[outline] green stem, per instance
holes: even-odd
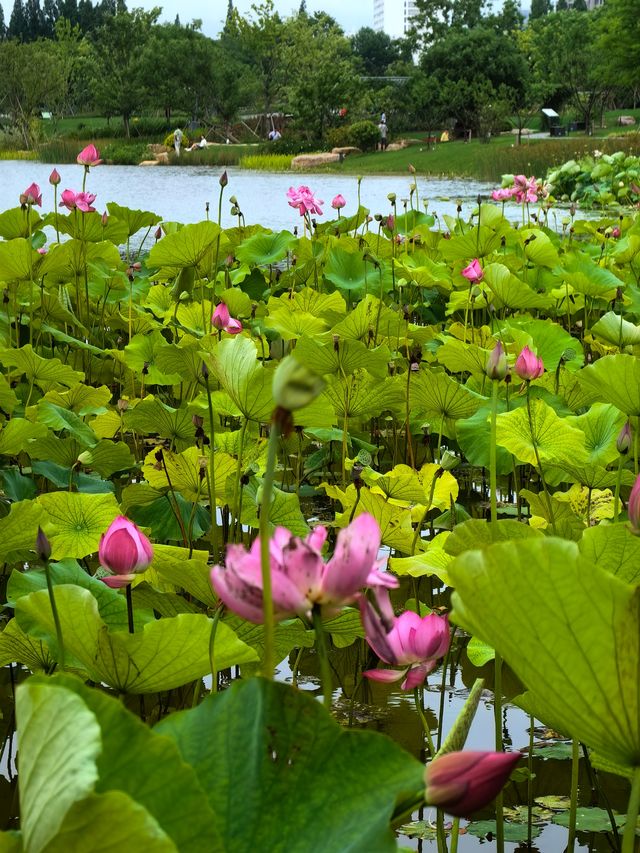
[[[618,521],[620,494],[622,474],[625,457],[621,454],[619,457],[615,488],[614,503],[613,524]]]
[[[567,849],[567,853],[571,853],[575,848],[576,834],[577,803],[578,795],[579,763],[580,758],[579,753],[579,741],[575,737],[572,742],[572,759],[571,782],[570,801],[569,824],[569,829]]]
[[[429,725],[424,712],[423,707],[421,689],[417,687],[413,690],[416,709],[422,725],[427,741],[431,759],[435,758],[436,752]]]
[[[546,501],[549,517],[554,535],[557,535],[555,519],[551,497],[547,488],[538,449],[537,443],[534,432],[532,415],[531,411],[530,394],[530,387],[527,381],[526,397],[529,425],[532,444],[536,460],[536,465],[540,478]]]
[[[128,628],[129,633],[132,634],[134,633],[133,604],[132,599],[132,587],[130,582],[126,587],[126,600],[127,606]]]
[[[529,717],[529,741],[528,768],[529,776],[527,782],[527,802],[528,806],[527,821],[527,837],[528,849],[531,849],[532,841],[532,819],[533,797],[533,760],[534,738],[534,718],[531,714]]]
[[[415,551],[421,531],[422,527],[431,508],[433,500],[437,478],[438,471],[435,471],[432,481],[429,496],[425,510],[416,528],[412,542],[411,549],[411,555],[415,555]]]
[[[502,722],[502,658],[496,650],[495,657],[494,700],[495,749],[498,753],[503,751]],[[504,830],[503,807],[503,798],[502,791],[496,798],[496,847],[497,853],[504,853]]]
[[[624,830],[622,846],[622,853],[634,853],[635,847],[635,837],[638,814],[640,810],[640,767],[636,766],[634,770],[632,785],[627,812],[627,819]]]
[[[259,525],[261,565],[262,585],[263,589],[264,645],[263,675],[267,678],[273,680],[275,668],[275,625],[273,608],[269,543],[270,537],[269,518],[275,468],[280,431],[278,425],[274,422],[271,429],[268,444],[266,468],[262,483],[263,489]]]
[[[497,457],[496,434],[497,413],[498,401],[498,381],[494,379],[492,383],[491,424],[490,449],[490,493],[491,521],[492,525],[497,525]]]
[[[221,615],[224,609],[224,605],[221,604],[217,609],[213,617],[209,641],[209,659],[210,663],[212,680],[211,685],[211,693],[218,693],[218,683],[217,674],[214,661],[214,649],[217,630]]]
[[[451,834],[451,844],[450,853],[457,853],[458,849],[459,825],[460,820],[459,817],[455,817],[453,822]]]
[[[209,448],[209,467],[208,478],[209,496],[211,519],[211,525],[210,540],[212,548],[214,560],[218,560],[218,535],[217,516],[216,493],[214,452],[215,448],[215,423],[208,372],[205,378],[209,420],[210,443]]]
[[[56,631],[56,637],[58,648],[59,659],[58,664],[60,669],[64,669],[65,655],[62,632],[59,616],[56,604],[49,563],[47,559],[45,562],[45,574],[49,598]]]
[[[325,631],[323,627],[320,607],[317,604],[313,609],[312,618],[315,631],[315,644],[319,659],[323,694],[323,703],[326,710],[330,712],[332,705],[332,682],[331,669],[329,663]]]

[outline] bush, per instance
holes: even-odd
[[[327,131],[326,136],[327,143],[330,148],[339,147],[345,147],[350,145],[350,137],[349,139],[350,126],[343,126],[341,127],[337,127],[331,128]]]
[[[106,145],[100,153],[106,162],[116,165],[136,165],[142,161],[150,159],[150,155],[146,143],[135,143],[129,144],[117,142]]]
[[[349,144],[359,148],[363,151],[371,150],[375,150],[377,142],[379,141],[380,135],[377,125],[368,120],[364,120],[355,123],[347,128]]]
[[[274,142],[269,142],[262,145],[258,148],[258,153],[263,154],[285,154],[293,156],[300,154],[322,150],[327,147],[320,140],[308,140],[295,137],[287,137]]]
[[[166,147],[170,148],[174,148],[174,131],[172,131],[164,137],[163,143]],[[188,134],[183,130],[183,138],[181,144],[183,148],[191,146],[191,140]],[[197,134],[193,134],[191,138],[195,139],[198,138]]]

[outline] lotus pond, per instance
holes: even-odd
[[[340,194],[323,206],[307,186],[289,188],[290,227],[273,229],[251,223],[251,205],[225,173],[212,183],[209,219],[183,224],[153,212],[153,197],[141,194],[139,208],[96,197],[100,157],[90,145],[81,153],[75,191],[51,175],[51,187],[27,186],[0,218],[0,556],[2,561],[0,851],[273,851],[514,850],[635,851],[640,794],[639,606],[640,218],[625,209],[584,222],[555,211],[536,182],[516,176],[512,200],[425,214],[418,182],[404,201],[392,193],[368,210],[365,183],[347,209]]]

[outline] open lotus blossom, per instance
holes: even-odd
[[[504,188],[500,188],[495,190],[491,192],[491,198],[496,201],[506,201],[514,197],[515,191],[515,187],[508,187]]]
[[[20,196],[20,204],[41,206],[42,202],[42,194],[39,185],[32,183],[29,187],[28,186]]]
[[[515,371],[520,378],[526,381],[530,381],[538,378],[544,374],[544,365],[542,359],[536,356],[528,346],[525,346],[517,358],[515,365]]]
[[[77,209],[83,212],[95,212],[95,208],[92,205],[96,198],[95,194],[84,192],[77,193],[70,189],[66,189],[61,193],[59,206],[72,210]]]
[[[334,556],[326,564],[320,554],[328,533],[324,527],[318,525],[304,540],[294,536],[282,526],[276,528],[269,542],[274,617],[277,621],[298,615],[311,620],[313,606],[321,606],[323,615],[333,615],[345,605],[354,601],[363,587],[397,586],[397,580],[391,575],[381,570],[384,562],[377,559],[381,540],[380,528],[372,516],[366,513],[359,516],[338,534]],[[241,545],[231,544],[227,547],[225,567],[215,565],[211,571],[211,582],[216,593],[232,611],[257,625],[263,621],[263,596],[260,553],[260,541],[258,537],[248,551]]]
[[[325,203],[321,200],[316,198],[313,194],[309,187],[303,185],[296,188],[290,187],[287,193],[288,202],[290,206],[299,210],[301,217],[308,213],[309,214],[323,215],[323,212],[320,206]]]
[[[630,494],[628,505],[628,515],[631,526],[631,531],[636,535],[640,535],[640,474],[636,479],[636,480]]]
[[[118,516],[111,524],[106,532],[102,535],[99,547],[99,559],[101,566],[112,571],[113,575],[100,578],[104,583],[113,588],[123,587],[131,583],[137,573],[145,571],[153,557],[153,550],[150,542],[134,523],[124,516]]]
[[[342,195],[338,193],[333,199],[330,206],[334,209],[339,210],[346,206],[346,201]]]
[[[365,671],[364,675],[373,680],[384,682],[394,682],[403,678],[402,690],[411,690],[423,683],[428,674],[436,668],[438,660],[447,654],[450,642],[450,635],[448,618],[432,614],[422,617],[412,611],[406,611],[395,617],[387,589],[375,589],[377,611],[367,599],[360,599],[361,616],[368,644],[383,662],[402,669],[377,669]]]
[[[212,326],[220,331],[225,331],[230,334],[239,334],[243,329],[242,323],[238,320],[231,317],[228,307],[224,302],[220,302],[214,311],[211,320]]]
[[[536,178],[532,176],[529,178],[523,175],[514,175],[515,200],[520,203],[532,203],[537,201],[538,197],[538,188]]]
[[[469,265],[462,270],[461,273],[469,282],[474,283],[482,280],[484,274],[482,268],[478,259],[476,258],[471,261]]]
[[[470,750],[446,753],[434,759],[427,767],[425,773],[425,799],[429,805],[436,806],[456,817],[466,817],[489,804],[503,788],[515,766],[521,757],[521,752],[508,753]]]
[[[103,161],[100,157],[99,153],[94,144],[88,144],[77,156],[77,163],[86,167],[90,167],[100,165]]]

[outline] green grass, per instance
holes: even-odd
[[[240,168],[250,170],[258,170],[276,172],[283,172],[290,171],[291,167],[292,156],[284,154],[255,154],[241,157],[239,163]]]

